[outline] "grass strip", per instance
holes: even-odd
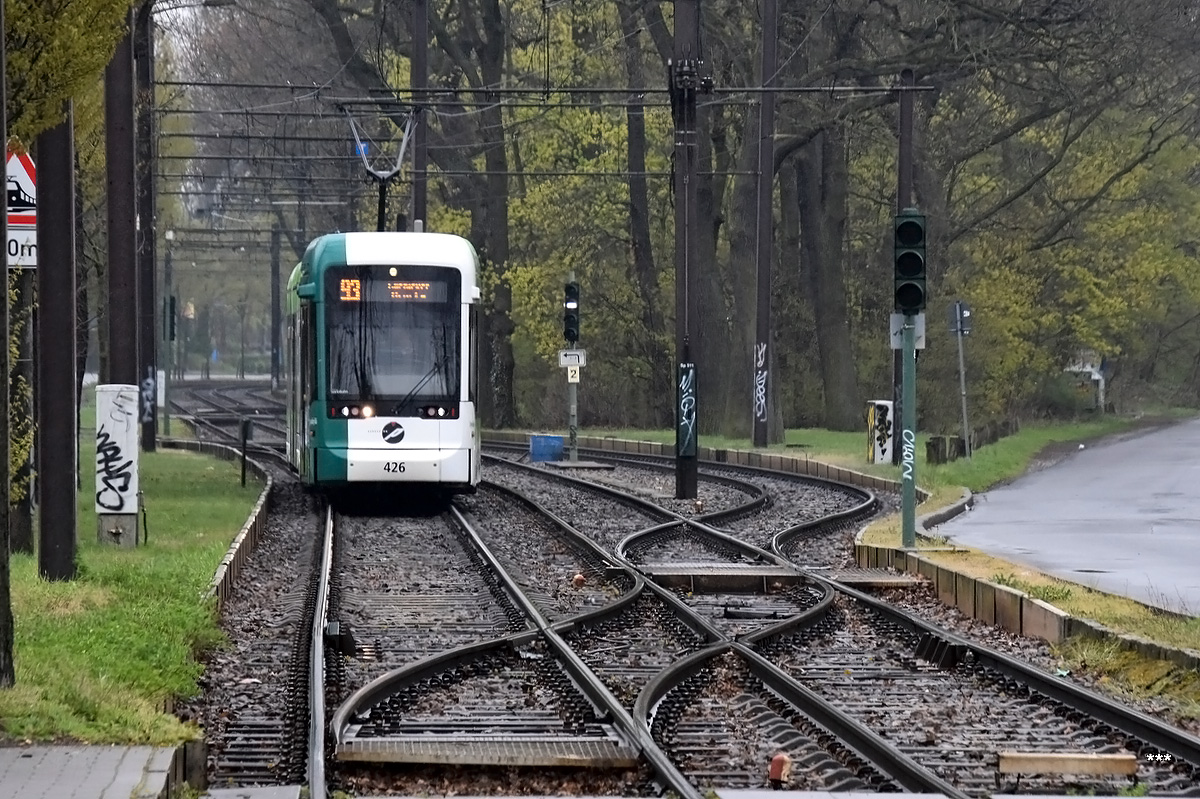
[[[91,482],[94,445],[86,420],[80,457],[85,476],[83,489],[78,494],[78,579],[52,583],[38,578],[36,556],[15,553],[11,559],[15,638],[16,685],[0,692],[0,728],[9,740],[168,745],[197,736],[199,730],[162,711],[171,697],[195,695],[201,668],[195,656],[223,642],[212,604],[200,601],[220,561],[249,514],[262,488],[252,480],[242,488],[237,464],[168,449],[140,455],[140,481],[147,513],[148,542],[130,550],[99,543]]]

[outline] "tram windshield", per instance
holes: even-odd
[[[362,400],[422,403],[457,400],[460,392],[460,332],[461,326],[460,279],[458,271],[439,267],[348,266],[327,271],[324,306],[327,335],[328,392],[331,400]]]

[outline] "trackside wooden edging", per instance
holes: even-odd
[[[816,461],[804,455],[714,448],[701,446],[697,451],[699,460],[768,469],[804,476],[836,481],[876,491],[900,492],[899,482]],[[674,455],[674,445],[596,436],[579,436],[577,441],[580,448],[627,454],[646,454],[663,457]],[[483,431],[484,440],[493,442],[527,444],[531,432],[502,430],[498,431]],[[929,492],[918,489],[918,499],[924,502],[929,496]]]
[[[258,462],[247,458],[247,471],[264,482],[264,486],[251,512],[220,563],[203,599],[215,598],[219,614],[247,559],[256,547],[266,524],[273,481],[269,473]],[[162,439],[159,444],[167,448],[196,452],[229,461],[239,460],[242,454],[235,448],[211,442],[186,439]]]
[[[915,551],[862,543],[863,529],[855,537],[855,562],[862,568],[886,568],[921,575],[929,579],[942,603],[958,608],[964,615],[1002,627],[1015,633],[1056,643],[1076,634],[1109,641],[1153,659],[1171,662],[1186,669],[1200,669],[1200,651],[1171,647],[1133,635],[1118,633],[1094,621],[1073,617],[1056,607],[1016,589],[962,574],[921,555],[939,551],[954,551],[962,548],[929,546]],[[900,482],[822,463],[802,455],[698,447],[698,457],[703,461],[760,467],[801,475],[828,479],[877,491],[900,492]],[[580,448],[618,453],[672,456],[675,445],[595,436],[580,436],[577,440]],[[974,495],[967,488],[959,500],[949,506],[918,517],[916,536],[932,544],[937,540],[928,530],[960,515],[974,505]],[[528,443],[530,431],[484,431],[485,440],[503,443]],[[925,502],[931,493],[917,488],[918,502]]]
[[[215,598],[218,617],[249,556],[257,546],[266,525],[274,479],[259,462],[247,457],[247,472],[263,481],[263,488],[246,521],[232,542],[202,597],[205,601]],[[207,787],[207,747],[204,738],[179,744],[172,752],[166,783],[166,792],[171,795],[186,783],[193,788],[202,790]],[[158,443],[165,448],[195,452],[228,461],[238,461],[242,453],[236,448],[211,442],[192,439],[162,439]],[[168,699],[163,712],[173,713],[173,700]]]
[[[955,607],[965,615],[1027,637],[1033,637],[1056,643],[1077,635],[1111,642],[1149,658],[1170,662],[1185,669],[1200,669],[1200,651],[1164,645],[1138,636],[1114,631],[1093,620],[1075,617],[1049,603],[1014,588],[957,572],[922,555],[939,549],[911,550],[862,543],[863,529],[856,535],[855,552],[856,561],[860,567],[890,568],[926,576],[933,584],[937,595],[943,603]],[[952,505],[918,518],[918,536],[931,539],[928,528],[944,523],[973,507],[974,496],[965,488],[963,496]],[[1165,615],[1176,615],[1154,608],[1150,610]],[[945,551],[953,551],[956,547],[947,547]]]

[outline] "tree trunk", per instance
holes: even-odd
[[[844,134],[839,127],[828,127],[804,151],[797,164],[803,260],[807,267],[815,321],[815,332],[824,397],[822,426],[836,430],[857,430],[861,425],[861,410],[851,340],[844,272],[843,253],[847,214],[848,175]]]
[[[729,284],[732,289],[732,308],[729,329],[731,358],[723,375],[724,397],[722,435],[733,438],[747,438],[751,436],[754,411],[751,387],[755,362],[753,349],[756,339],[757,277],[756,245],[757,225],[757,179],[753,173],[757,167],[757,137],[749,132],[757,129],[758,119],[748,114],[746,118],[746,134],[742,139],[730,204],[729,237]]]
[[[482,140],[494,144],[485,150],[486,188],[482,208],[486,233],[486,258],[496,278],[492,305],[487,314],[487,329],[492,357],[489,376],[492,393],[491,425],[500,428],[511,427],[517,424],[514,390],[515,361],[511,338],[515,326],[512,320],[512,291],[506,275],[509,252],[508,205],[508,158],[504,135],[504,122],[502,109],[499,104],[489,103],[481,113],[480,131]],[[498,0],[485,0],[481,5],[481,24],[484,34],[482,46],[477,49],[483,86],[500,86],[503,81],[505,23]]]
[[[81,432],[81,412],[83,401],[83,382],[85,374],[90,341],[88,326],[89,312],[88,270],[86,264],[86,236],[84,228],[84,192],[78,189],[75,193],[75,211],[76,245],[75,260],[77,289],[75,311],[76,360],[75,367],[76,397],[76,459],[77,489],[82,491],[84,468],[78,456]],[[75,154],[77,181],[78,187],[79,163],[79,153],[76,147]],[[171,346],[172,342],[164,342],[165,346]]]
[[[776,276],[773,301],[776,311],[774,326],[777,340],[789,342],[788,346],[775,347],[776,357],[771,370],[778,378],[771,382],[776,393],[772,400],[780,415],[780,425],[804,426],[812,422],[802,411],[814,406],[804,399],[812,394],[808,354],[810,349],[806,344],[812,334],[808,322],[810,306],[801,268],[802,258],[797,174],[793,159],[789,159],[778,167],[780,191],[780,223],[777,237],[778,255]],[[793,410],[784,414],[785,398]],[[787,392],[783,387],[787,380]]]
[[[659,302],[658,272],[652,247],[647,180],[645,176],[647,142],[643,107],[631,101],[627,109],[628,184],[633,280],[637,286],[641,302],[641,317],[645,332],[641,339],[641,354],[647,364],[650,376],[649,393],[650,413],[646,421],[651,427],[672,425],[673,401],[673,371],[670,367],[671,361],[660,345],[664,331]],[[645,79],[642,67],[638,20],[629,0],[619,2],[620,23],[625,46],[625,62],[627,82],[630,87],[644,87]]]
[[[730,312],[716,255],[721,226],[720,203],[724,193],[724,180],[720,176],[731,168],[725,141],[725,119],[702,105],[697,111],[698,171],[716,174],[697,174],[697,229],[692,240],[696,248],[689,262],[693,273],[693,285],[699,293],[697,319],[693,319],[690,326],[693,361],[697,364],[697,425],[702,433],[718,434],[722,433],[722,416],[727,403],[729,383],[727,376],[734,367],[737,358],[730,337]]]

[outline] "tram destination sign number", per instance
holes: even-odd
[[[582,349],[564,349],[559,351],[559,366],[565,368],[586,366],[586,350]]]
[[[36,169],[31,158],[26,154],[8,152],[6,162],[7,262],[8,268],[31,268],[37,266],[37,222]]]

